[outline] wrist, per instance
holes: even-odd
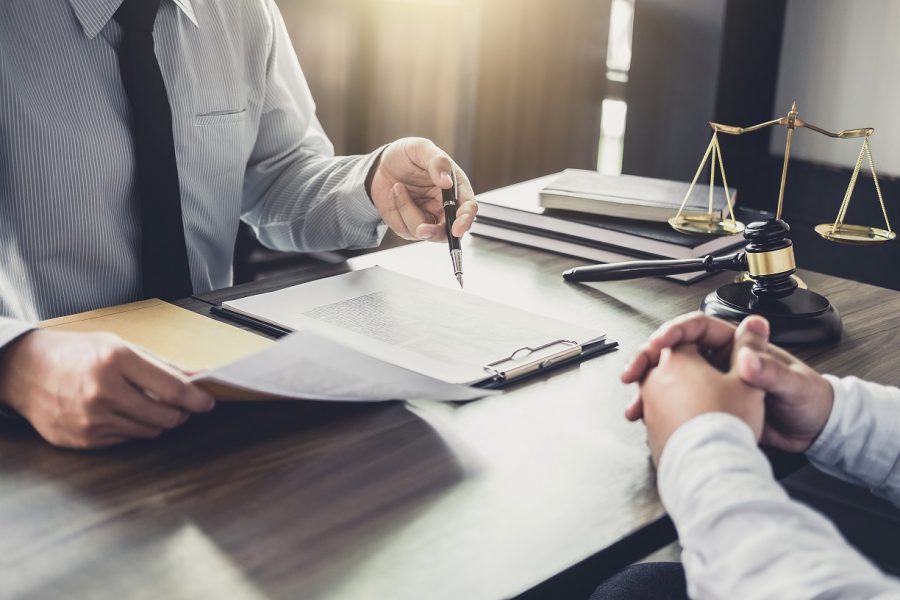
[[[686,483],[688,479],[703,481],[705,472],[722,469],[730,471],[732,460],[738,464],[750,454],[755,461],[762,456],[758,449],[753,430],[746,422],[732,414],[724,412],[708,412],[696,416],[683,424],[672,433],[659,459],[657,470],[657,483],[667,509],[674,508],[669,501],[674,494],[687,494],[693,486]],[[715,456],[716,460],[708,461],[696,459],[701,454]],[[729,447],[738,449],[737,455],[722,451]]]
[[[840,445],[840,438],[839,434],[842,406],[846,409],[846,403],[841,401],[845,395],[842,391],[842,379],[831,375],[822,375],[821,378],[829,389],[828,402],[822,405],[824,416],[823,423],[816,433],[810,437],[810,443],[804,453],[811,459],[823,459],[827,455],[833,454],[835,447]],[[827,406],[827,412],[823,409]]]
[[[0,349],[0,404],[22,414],[23,408],[23,395],[17,391],[15,384],[16,376],[20,370],[17,366],[19,359],[33,336],[39,332],[35,330],[28,330]]]

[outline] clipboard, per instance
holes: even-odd
[[[501,388],[603,353],[618,347],[593,323],[578,323],[557,319],[550,310],[534,312],[450,287],[438,285],[377,266],[224,302],[210,310],[212,314],[275,337],[311,329],[352,349],[404,368],[445,382],[473,387]]]
[[[580,344],[572,340],[557,340],[535,347],[526,347],[520,348],[505,357],[484,365],[484,369],[489,375],[488,379],[473,386],[485,389],[500,389],[544,375],[550,372],[616,350],[619,343],[603,336]]]
[[[471,385],[473,387],[492,390],[503,389],[547,374],[551,372],[613,351],[618,348],[618,343],[603,336],[582,343],[572,340],[558,339],[533,347],[529,346],[518,348],[507,355],[484,365],[485,379]],[[289,329],[219,306],[213,306],[209,312],[218,317],[249,328],[276,339],[283,337],[291,333]]]

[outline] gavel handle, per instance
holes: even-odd
[[[744,252],[739,252],[734,254],[718,257],[710,255],[693,259],[673,260],[646,260],[578,267],[564,272],[563,277],[566,281],[575,282],[596,282],[632,279],[653,276],[662,276],[703,271],[712,272],[727,270],[742,271],[747,269],[747,260]]]

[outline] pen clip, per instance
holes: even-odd
[[[451,206],[456,207],[458,204],[458,195],[457,180],[455,174],[455,170],[451,168],[450,176],[452,184],[451,188],[441,190],[442,196],[442,202],[444,206]]]
[[[507,356],[484,365],[483,369],[492,374],[495,379],[502,380],[513,380],[538,370],[543,369],[578,355],[582,354],[582,347],[577,341],[560,339],[535,347],[523,347],[516,350]],[[533,356],[538,355],[527,362],[522,363],[523,358]],[[562,348],[551,352],[543,352],[558,346]],[[506,369],[502,366],[506,364],[510,364]]]

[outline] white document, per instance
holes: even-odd
[[[291,330],[314,330],[372,357],[451,383],[470,384],[485,380],[491,375],[484,367],[525,347],[535,348],[560,340],[569,340],[580,344],[603,336],[595,330],[531,313],[456,290],[431,284],[378,267],[373,267],[280,290],[223,303],[226,309]]]
[[[271,347],[239,361],[193,378],[199,384],[207,382],[267,396],[303,400],[345,401],[427,400],[450,401],[466,401],[489,395],[494,392],[445,382],[384,362],[346,347],[311,331],[302,331],[287,336]]]

